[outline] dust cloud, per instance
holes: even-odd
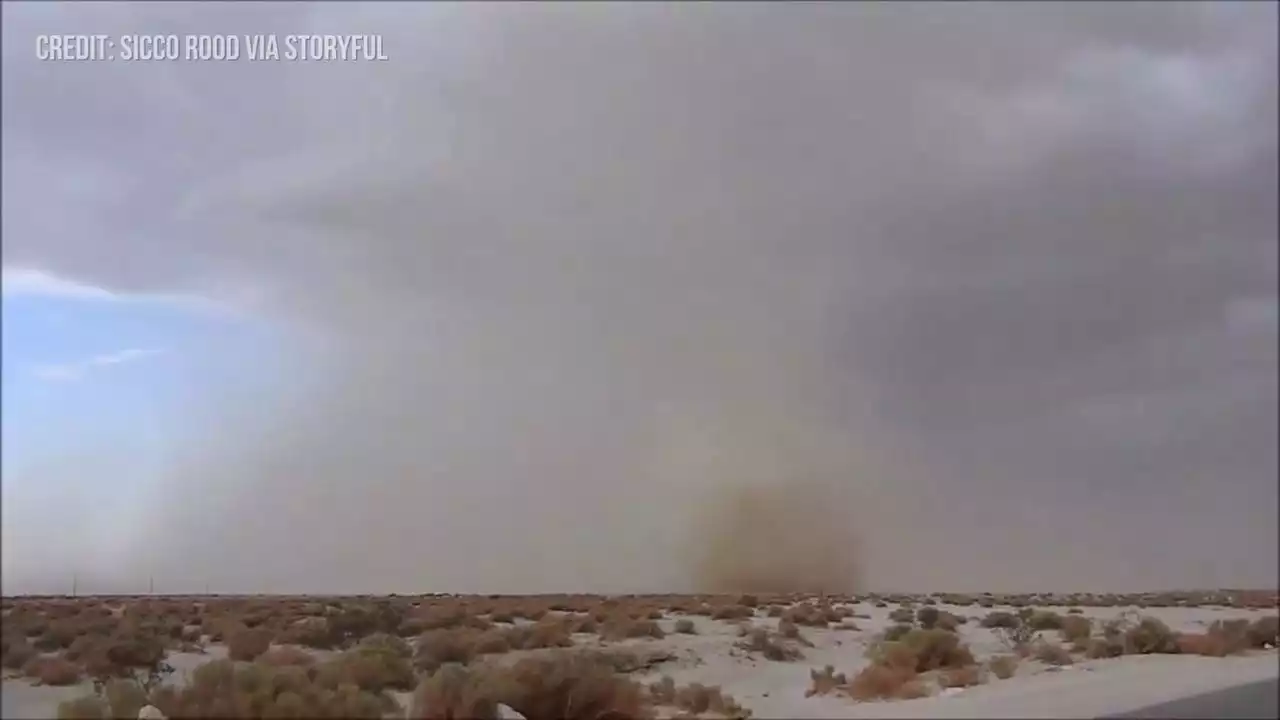
[[[88,528],[68,528],[27,566],[29,578],[91,564],[101,585],[216,592],[666,592],[699,590],[1038,589],[1211,584],[1274,572],[1274,456],[1274,328],[1224,330],[1223,310],[1242,298],[1273,302],[1276,280],[1261,261],[1275,233],[1275,8],[1269,4],[887,5],[854,3],[562,4],[336,4],[113,9],[86,5],[95,32],[380,32],[391,62],[188,65],[132,69],[66,64],[58,84],[5,55],[5,260],[122,291],[252,297],[242,311],[273,324],[284,370],[194,383],[156,483],[109,544]],[[75,195],[45,196],[45,161],[97,169]],[[49,18],[6,6],[5,36],[48,31]],[[6,552],[35,558],[41,542],[6,532]],[[76,95],[79,112],[61,111],[51,86]],[[48,232],[49,217],[88,224]]]

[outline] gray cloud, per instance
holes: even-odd
[[[652,589],[706,585],[705,567],[687,562],[717,523],[700,509],[748,486],[766,486],[779,513],[753,532],[803,535],[787,497],[848,509],[848,523],[816,521],[792,548],[849,547],[815,573],[865,572],[868,583],[901,587],[1065,587],[1276,582],[1276,331],[1274,313],[1250,311],[1276,299],[1277,180],[1275,6],[1266,4],[904,5],[722,3],[702,5],[348,5],[74,6],[4,7],[4,263],[37,267],[123,292],[196,294],[248,287],[317,380],[307,395],[228,397],[192,411],[190,447],[180,448],[153,524],[119,565],[119,583],[154,572],[182,585],[274,590],[443,588],[463,590]],[[390,62],[354,64],[36,64],[29,51],[34,33],[51,32],[383,32]]]

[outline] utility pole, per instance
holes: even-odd
[[[149,594],[154,594],[154,579],[152,575],[149,579]]]
[[[72,598],[77,597],[78,581],[78,576],[73,573],[72,592]]]

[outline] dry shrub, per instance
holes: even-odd
[[[984,628],[993,629],[1001,628],[1008,629],[1013,629],[1018,627],[1021,623],[1019,617],[1012,613],[1005,611],[993,611],[984,617],[980,622],[980,626]]]
[[[133,719],[138,717],[139,710],[149,704],[147,693],[140,684],[132,680],[114,679],[107,682],[103,688],[103,694],[112,717]]]
[[[803,658],[803,653],[797,648],[783,638],[763,628],[756,628],[748,631],[743,640],[734,646],[751,653],[760,653],[768,660],[780,662],[794,661]]]
[[[913,623],[916,619],[916,614],[910,608],[900,607],[890,612],[888,617],[891,622],[905,624]]]
[[[449,664],[421,682],[414,695],[408,717],[425,720],[495,720],[499,717],[497,706],[498,691],[488,676],[456,664]]]
[[[228,657],[238,661],[252,661],[264,653],[270,648],[273,636],[270,630],[261,627],[253,628],[246,627],[232,631],[227,635]]]
[[[875,665],[910,668],[915,673],[966,666],[974,663],[974,659],[968,647],[962,643],[957,635],[943,630],[914,629],[897,641],[884,641],[874,644],[867,653]]]
[[[442,665],[448,663],[456,663],[464,665],[470,662],[476,654],[475,643],[478,637],[477,631],[466,628],[450,628],[428,631],[418,638],[415,649],[413,664],[420,672],[433,673]]]
[[[326,686],[339,687],[345,683],[354,684],[362,690],[375,694],[390,689],[408,691],[414,688],[416,681],[414,670],[407,655],[398,650],[381,646],[358,645],[353,649],[345,651],[321,664],[315,673],[316,682]]]
[[[1275,647],[1280,643],[1280,616],[1271,615],[1258,618],[1253,623],[1248,630],[1247,637],[1251,646],[1260,649],[1264,648],[1268,645]]]
[[[801,634],[799,627],[796,623],[785,617],[780,619],[778,626],[778,634],[785,639],[794,641],[806,647],[813,647],[813,643],[811,642]]]
[[[645,619],[634,619],[622,616],[616,616],[609,619],[600,629],[600,634],[603,639],[611,641],[638,638],[649,638],[660,639],[665,637],[665,633],[656,621]]]
[[[1092,636],[1092,621],[1088,618],[1077,615],[1069,615],[1062,618],[1059,633],[1063,641],[1074,644],[1082,644]]]
[[[881,635],[882,641],[896,642],[915,629],[911,624],[900,623],[891,626],[885,629]]]
[[[3,637],[3,651],[2,664],[4,668],[12,670],[20,670],[33,658],[39,653],[22,635],[12,636],[6,633]]]
[[[958,688],[975,686],[983,683],[985,679],[980,667],[975,664],[961,667],[944,670],[939,676],[939,684],[945,688]]]
[[[270,648],[258,657],[257,661],[273,667],[297,666],[302,667],[308,667],[316,663],[316,658],[305,650],[295,646],[286,645]]]
[[[294,666],[275,668],[259,662],[239,665],[228,659],[208,662],[196,668],[189,682],[179,688],[162,687],[151,693],[150,700],[167,718],[245,718],[286,717],[309,718],[333,717],[381,720],[386,714],[398,710],[395,701],[388,696],[363,690],[354,683],[316,674],[315,681],[306,669]]]
[[[1046,664],[1053,666],[1064,666],[1073,664],[1074,661],[1069,651],[1065,648],[1059,645],[1046,641],[1042,639],[1035,643],[1032,649],[1032,655],[1038,660]]]
[[[1063,626],[1063,617],[1056,612],[1044,610],[1034,610],[1025,620],[1032,630],[1039,631],[1054,631],[1061,630]]]
[[[678,634],[686,634],[688,635],[697,634],[695,623],[691,620],[687,618],[683,618],[676,621],[674,627],[674,631]]]
[[[473,646],[473,652],[477,655],[508,653],[512,648],[507,632],[501,629],[495,628],[484,632],[476,636]]]
[[[110,715],[111,711],[105,699],[95,695],[88,695],[61,702],[57,706],[57,720],[102,720]]]
[[[1012,677],[1016,674],[1019,663],[1019,658],[1015,655],[1002,655],[990,658],[987,662],[987,666],[992,675],[1000,679],[1008,679]]]
[[[60,686],[76,685],[82,678],[82,671],[79,666],[59,656],[38,656],[30,659],[24,666],[22,670],[24,675],[35,680],[37,685]]]
[[[813,668],[810,673],[811,679],[811,686],[806,692],[806,697],[817,695],[827,695],[848,685],[848,679],[844,673],[836,673],[833,665],[827,665],[821,672]]]
[[[533,649],[570,647],[573,643],[569,628],[565,621],[555,618],[545,618],[533,624],[508,628],[504,632],[509,647],[513,649]],[[656,627],[656,622],[645,620],[627,620],[629,627],[634,628],[651,624]]]
[[[629,720],[649,717],[645,694],[641,686],[616,674],[589,657],[578,653],[554,653],[549,655],[522,659],[503,673],[501,701],[530,720]]]
[[[1132,653],[1143,654],[1178,653],[1178,648],[1176,636],[1165,623],[1157,618],[1147,616],[1141,618],[1136,625],[1128,629],[1124,634],[1127,650]]]
[[[1179,634],[1176,639],[1179,652],[1183,654],[1216,657],[1225,657],[1231,653],[1226,638],[1212,633],[1187,633]]]
[[[927,694],[927,690],[923,689],[917,674],[911,668],[893,667],[873,663],[862,670],[850,681],[846,689],[849,696],[856,700],[907,699],[913,697],[920,697],[922,693]]]
[[[715,620],[728,620],[743,619],[753,617],[755,613],[753,607],[741,605],[722,605],[717,607],[712,611],[711,618]]]

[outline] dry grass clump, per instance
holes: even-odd
[[[1088,618],[1077,615],[1068,615],[1062,618],[1061,626],[1058,630],[1063,641],[1082,649],[1092,635],[1093,627],[1092,621]]]
[[[871,664],[855,675],[846,688],[847,695],[856,700],[913,699],[928,696],[929,690],[918,674],[907,668],[893,667],[876,664]]]
[[[804,637],[796,623],[785,617],[779,620],[777,632],[782,638],[793,641],[806,647],[813,647],[813,643]]]
[[[516,626],[502,631],[506,641],[511,649],[532,649],[569,647],[573,645],[570,628],[567,622],[558,616],[548,616],[530,625]],[[637,624],[643,622],[649,623],[653,621],[630,621]],[[496,648],[498,643],[494,642],[491,647]]]
[[[916,614],[912,609],[904,607],[899,607],[889,613],[888,617],[891,622],[902,624],[908,624],[913,623],[916,619]]]
[[[491,671],[498,674],[499,701],[520,713],[528,720],[627,720],[651,717],[646,691],[640,685],[617,674],[591,657],[577,653],[566,652],[522,659],[509,668]]]
[[[676,621],[674,625],[674,632],[678,634],[686,634],[688,635],[697,634],[697,630],[694,622],[691,619],[683,618]]]
[[[0,662],[6,670],[20,670],[33,658],[39,653],[28,641],[25,636],[4,634],[0,640],[0,651],[2,651],[2,658]]]
[[[646,638],[660,639],[665,637],[665,633],[656,621],[648,619],[636,619],[621,615],[615,615],[604,622],[599,630],[600,638],[609,641],[615,641],[627,639]]]
[[[285,645],[270,648],[258,657],[257,661],[273,667],[282,667],[291,666],[308,667],[316,664],[316,658],[305,650],[294,646]]]
[[[849,683],[846,689],[850,696],[859,700],[888,699],[905,699],[929,695],[928,687],[920,677],[921,673],[939,671],[939,682],[949,687],[978,683],[982,681],[981,671],[977,668],[972,654],[954,633],[936,628],[930,629],[912,628],[895,641],[879,641],[867,651],[872,663],[858,673]]]
[[[991,674],[1000,679],[1008,679],[1012,677],[1016,674],[1019,663],[1019,658],[1015,655],[1001,655],[990,658],[987,662],[987,667]]]
[[[708,686],[697,682],[680,688],[670,676],[665,676],[649,686],[650,701],[655,705],[678,708],[696,716],[710,712],[721,717],[742,720],[751,717],[751,712],[738,704],[731,695],[723,692],[719,686]]]
[[[747,629],[742,640],[735,644],[736,647],[749,653],[759,653],[770,661],[783,662],[795,661],[804,657],[803,652],[795,646],[795,641],[790,641],[779,634],[772,633],[766,628]]]
[[[848,679],[844,673],[836,673],[833,665],[826,665],[822,671],[811,669],[811,686],[806,692],[806,697],[818,695],[826,695],[841,689],[848,685]]]
[[[967,666],[974,663],[974,658],[968,647],[962,643],[957,635],[943,630],[913,629],[896,641],[882,641],[872,645],[867,652],[873,664],[910,668],[917,673]]]
[[[228,658],[239,661],[252,661],[259,657],[270,648],[273,638],[273,633],[268,629],[261,627],[248,628],[244,627],[230,631],[227,636]]]
[[[1058,667],[1070,665],[1075,662],[1068,649],[1054,643],[1041,639],[1032,646],[1031,653],[1034,658],[1048,665]]]
[[[946,688],[959,688],[975,686],[986,682],[981,667],[977,665],[969,665],[961,667],[945,669],[938,676],[940,686]]]
[[[712,611],[710,617],[715,620],[732,620],[749,618],[754,616],[755,612],[754,606],[730,604],[717,606]]]
[[[23,666],[22,671],[25,676],[34,680],[36,685],[61,686],[75,685],[80,682],[83,676],[80,666],[60,656],[37,656],[32,658]]]
[[[469,664],[476,654],[475,646],[478,634],[474,629],[456,628],[439,629],[426,632],[417,639],[414,651],[413,662],[414,667],[421,672],[430,673],[434,672],[446,663]]]

